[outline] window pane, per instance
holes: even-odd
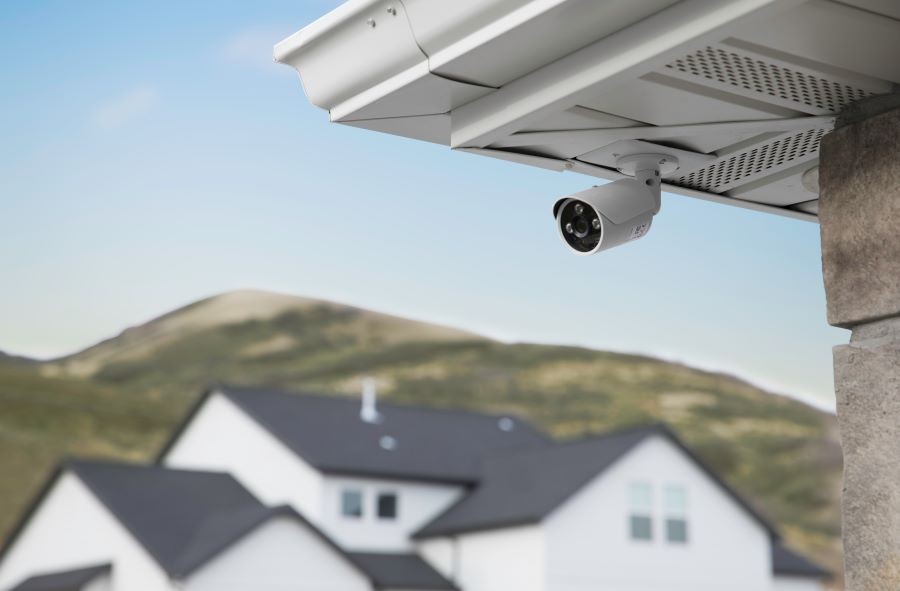
[[[687,524],[686,520],[669,518],[666,521],[667,541],[675,543],[686,543],[688,539],[687,534]]]
[[[344,490],[342,494],[342,514],[347,517],[358,518],[362,517],[362,493],[358,490]]]
[[[396,493],[381,493],[378,497],[377,507],[378,517],[384,519],[395,519],[397,516],[398,499]]]
[[[687,509],[687,494],[685,489],[680,486],[668,486],[665,490],[665,506],[667,513],[679,516],[683,515]]]
[[[629,488],[629,504],[632,510],[651,512],[653,503],[652,494],[652,488],[650,484],[646,483],[632,483]]]
[[[631,538],[637,540],[652,540],[652,521],[650,517],[632,515],[630,519]]]

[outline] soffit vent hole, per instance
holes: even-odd
[[[827,130],[822,128],[801,131],[787,136],[783,136],[771,142],[750,147],[742,151],[715,161],[704,167],[673,180],[673,184],[707,192],[719,193],[744,180],[764,172],[789,166],[791,162],[818,152],[820,140]]]
[[[747,90],[779,98],[837,114],[845,105],[870,95],[870,92],[838,81],[831,80],[715,47],[707,47],[666,65],[670,69],[741,88]]]

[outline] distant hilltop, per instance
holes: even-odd
[[[377,335],[388,342],[443,341],[466,340],[482,338],[463,331],[410,320],[326,301],[259,290],[238,290],[196,301],[137,326],[126,329],[118,335],[81,351],[47,363],[44,370],[54,373],[89,376],[112,364],[148,358],[160,350],[196,335],[223,326],[277,323],[279,318],[294,315],[321,315],[325,314],[354,319],[353,330],[362,336]],[[280,331],[270,338],[257,341],[240,353],[251,356],[258,356],[290,350],[296,341],[288,331]]]

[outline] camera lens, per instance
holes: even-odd
[[[595,249],[599,243],[602,235],[602,223],[597,214],[588,204],[577,200],[571,200],[563,206],[559,214],[559,223],[563,231],[563,237],[570,247],[580,252],[589,252]]]
[[[573,226],[574,230],[573,232],[576,236],[580,238],[584,238],[589,233],[590,229],[590,225],[584,216],[580,216],[574,220]]]

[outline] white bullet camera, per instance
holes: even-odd
[[[565,244],[576,254],[583,255],[593,254],[642,237],[650,230],[653,216],[660,210],[660,174],[667,175],[678,169],[678,158],[662,154],[638,154],[622,157],[615,163],[619,171],[635,178],[622,179],[562,198],[554,204],[553,211],[558,231]]]

